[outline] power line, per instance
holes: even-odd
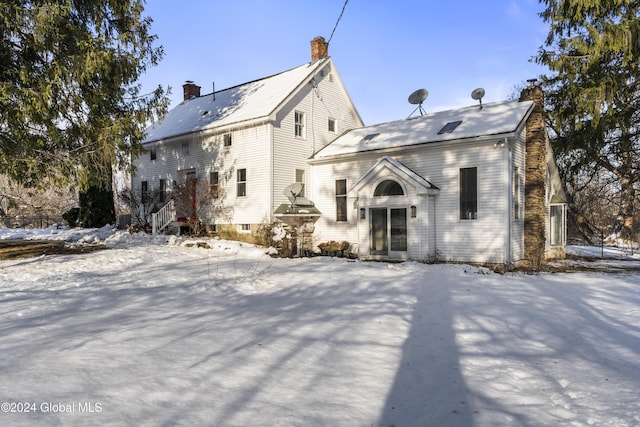
[[[348,0],[345,0],[345,2],[343,6],[340,14],[332,31],[328,41],[327,40],[327,45],[329,45],[331,41],[339,23],[342,17],[348,2]]]

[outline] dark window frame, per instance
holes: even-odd
[[[219,196],[219,175],[218,171],[211,171],[209,174],[209,180],[210,188],[212,195],[213,198],[218,198]]]
[[[337,131],[337,123],[336,119],[332,118],[328,118],[328,131],[332,133],[336,133]]]
[[[460,168],[459,177],[460,183],[459,196],[460,220],[476,220],[478,216],[478,211],[477,207],[478,203],[478,190],[477,167],[471,167],[467,168]]]
[[[304,112],[298,111],[294,111],[294,133],[295,137],[305,139],[306,116]]]
[[[142,203],[146,203],[147,202],[148,194],[148,181],[142,181],[141,184],[141,199]]]
[[[158,198],[161,203],[164,203],[166,199],[166,179],[160,179],[159,182],[159,193]]]
[[[347,179],[339,179],[335,181],[335,187],[336,209],[336,222],[348,222],[347,207]]]
[[[443,126],[443,128],[438,132],[438,136],[439,135],[446,133],[452,133],[462,122],[462,120],[458,120],[460,121],[455,121],[449,122]]]

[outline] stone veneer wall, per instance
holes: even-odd
[[[540,86],[532,85],[523,90],[520,97],[520,101],[530,100],[535,102],[534,109],[528,119],[526,126],[525,194],[524,217],[524,259],[530,266],[537,267],[544,262],[545,239],[546,196],[545,192],[546,172],[546,129],[544,121],[544,95]]]

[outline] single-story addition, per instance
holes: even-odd
[[[538,265],[545,259],[564,257],[566,242],[566,199],[544,125],[543,93],[540,87],[533,85],[523,90],[520,100],[489,103],[458,109],[427,114],[419,117],[354,129],[346,132],[311,157],[311,182],[309,195],[322,215],[316,223],[313,241],[346,240],[357,244],[356,254],[362,259],[440,261],[484,263],[512,266],[525,264]]]

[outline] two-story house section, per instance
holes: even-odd
[[[254,233],[261,224],[272,221],[275,208],[288,200],[282,192],[288,185],[297,182],[307,185],[310,175],[307,159],[342,133],[363,124],[328,53],[328,45],[322,36],[311,40],[311,62],[277,74],[204,95],[200,95],[200,86],[188,80],[183,86],[185,99],[167,114],[162,121],[148,129],[144,144],[147,152],[134,161],[135,170],[132,180],[132,190],[147,193],[160,190],[160,200],[170,204],[172,188],[182,185],[207,183],[215,192],[215,205],[224,207],[198,216],[206,223],[220,227],[227,227],[242,233]],[[175,210],[165,209],[168,213],[156,226],[159,230],[176,217]],[[194,208],[199,202],[194,187],[192,201]]]

